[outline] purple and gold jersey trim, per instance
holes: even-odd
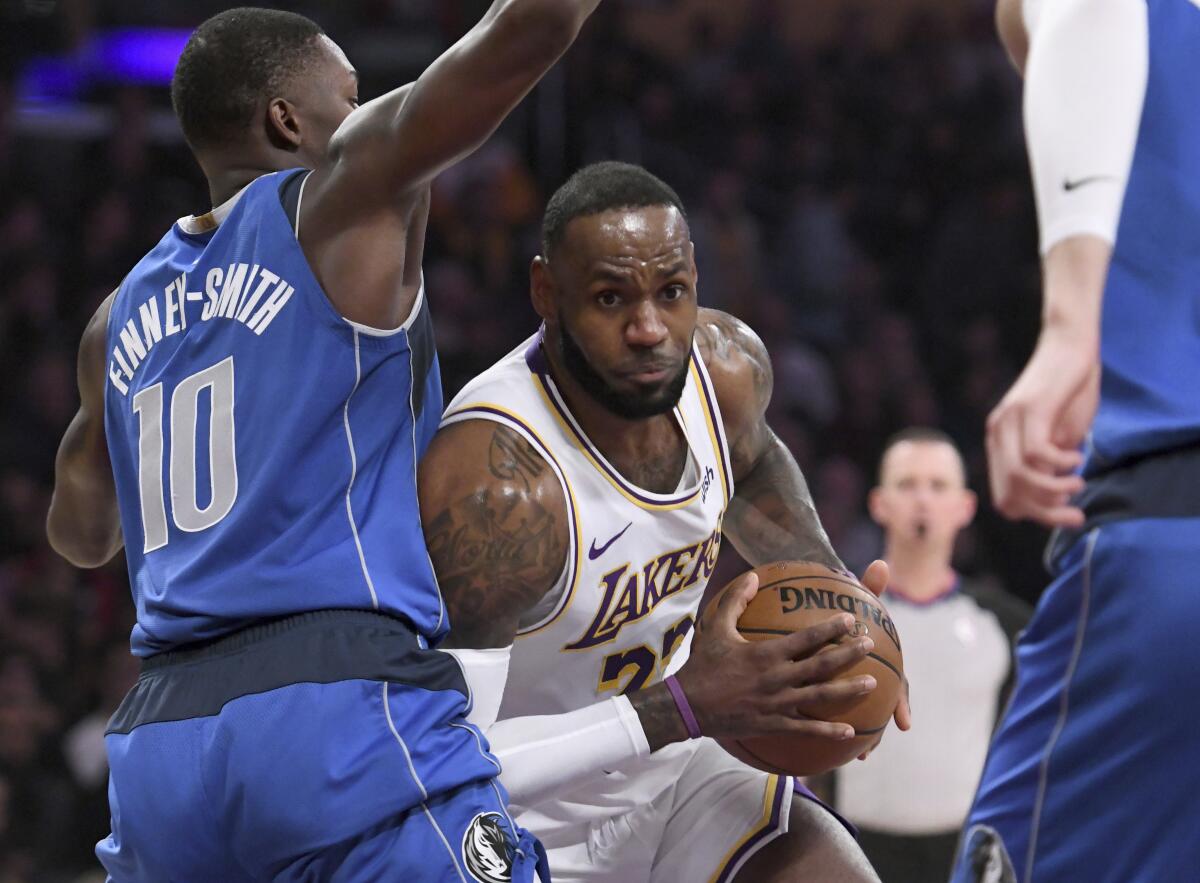
[[[731,849],[720,863],[716,872],[710,879],[708,883],[730,883],[743,862],[763,845],[765,841],[773,837],[778,833],[784,802],[789,796],[791,789],[784,777],[777,775],[770,775],[764,795],[763,814],[759,824],[736,844]]]
[[[633,485],[611,466],[578,425],[563,401],[549,373],[545,358],[541,351],[542,332],[538,332],[526,352],[526,362],[537,381],[537,387],[555,418],[587,459],[623,497],[641,508],[653,511],[667,511],[686,507],[700,497],[703,486],[702,480],[681,494],[655,494]],[[722,466],[722,481],[728,502],[729,481],[724,472],[728,467],[719,433],[713,423],[713,412],[707,388],[700,382],[701,400],[708,419],[710,435]],[[673,413],[690,447],[692,443],[682,414],[677,406]],[[693,349],[692,359],[697,358]]]
[[[813,791],[804,784],[801,778],[795,777],[793,781],[793,796],[812,802],[827,812],[845,828],[849,834],[857,840],[859,835],[858,830],[854,824],[840,814],[829,805],[815,795]]]
[[[663,495],[650,493],[628,482],[616,469],[612,467],[588,439],[564,405],[552,380],[546,375],[537,375],[538,387],[553,414],[587,459],[609,482],[626,499],[642,508],[657,511],[665,511],[686,507],[700,496],[701,487],[699,483],[681,495]],[[673,414],[686,434],[686,430],[677,408]]]
[[[473,418],[485,419],[508,425],[519,432],[532,443],[555,472],[566,495],[571,517],[568,521],[569,537],[566,566],[566,588],[553,610],[544,618],[536,623],[518,630],[517,638],[529,636],[547,627],[566,611],[575,593],[582,565],[582,548],[579,540],[580,532],[578,508],[574,494],[565,472],[548,447],[535,430],[515,413],[503,406],[492,403],[476,403],[447,413],[443,417],[442,425]]]
[[[710,380],[699,353],[693,348],[691,369],[701,393],[701,402],[706,417],[709,434],[721,468],[721,479],[727,505],[733,493],[733,485],[731,463],[722,428],[719,424],[719,411],[717,407],[715,393],[712,389]]]

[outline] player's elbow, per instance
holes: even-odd
[[[67,539],[51,534],[50,544],[54,551],[75,567],[83,569],[92,569],[100,567],[107,563],[112,556],[107,547],[97,543],[80,542],[77,538]]]
[[[47,538],[52,549],[74,566],[86,569],[99,567],[111,560],[120,544],[114,539],[111,529],[104,527],[83,528],[64,516],[61,507],[56,507],[52,504],[47,520]]]
[[[52,530],[48,532],[50,544],[54,551],[74,566],[83,569],[91,569],[99,567],[105,564],[111,559],[112,555],[107,546],[99,543],[83,541],[76,537],[69,537]]]

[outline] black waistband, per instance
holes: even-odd
[[[155,655],[143,661],[141,675],[108,724],[108,733],[126,733],[143,724],[215,716],[227,702],[242,696],[261,693],[298,683],[327,683],[363,679],[405,684],[434,691],[455,690],[468,695],[459,665],[447,654],[424,648],[408,624],[391,616],[360,610],[328,610],[302,614],[253,626],[212,641]]]
[[[1124,520],[1150,518],[1187,518],[1200,517],[1200,446],[1195,445],[1155,454],[1089,478],[1085,489],[1076,500],[1085,513],[1085,524],[1081,528],[1069,530],[1059,529],[1052,534],[1046,553],[1046,561],[1049,567],[1083,535],[1101,525]]]

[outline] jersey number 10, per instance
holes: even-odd
[[[237,497],[238,481],[235,457],[234,404],[234,357],[230,357],[186,378],[177,385],[171,395],[169,412],[171,509],[175,526],[186,532],[199,532],[215,525],[229,513]],[[161,382],[137,392],[132,401],[132,408],[139,418],[138,467],[145,554],[163,547],[169,542],[163,475],[164,455],[164,390]],[[209,443],[208,457],[211,492],[208,504],[202,510],[197,503],[197,456],[196,433],[201,391],[210,390]]]

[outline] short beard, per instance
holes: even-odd
[[[678,403],[687,381],[689,365],[685,360],[676,376],[656,392],[647,394],[625,393],[613,389],[590,364],[582,350],[561,321],[558,326],[560,351],[567,371],[597,403],[616,416],[628,420],[639,420],[671,412]]]

